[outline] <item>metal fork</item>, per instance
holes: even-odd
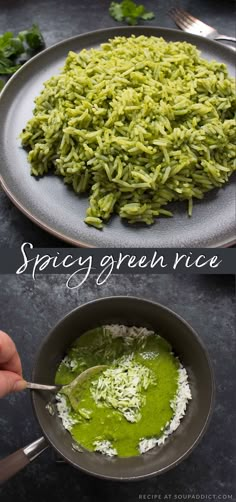
[[[221,34],[214,28],[206,24],[194,17],[184,10],[179,8],[171,8],[168,13],[173,20],[175,21],[176,25],[184,31],[211,39],[221,41],[219,40],[223,40],[232,42],[236,42],[236,38],[229,36]]]

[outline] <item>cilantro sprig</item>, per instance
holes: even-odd
[[[124,21],[130,25],[136,25],[139,19],[144,20],[150,20],[155,17],[154,13],[146,10],[146,8],[142,5],[138,5],[131,0],[123,0],[121,3],[111,2],[109,9],[109,13],[115,20],[119,22]]]
[[[36,24],[34,24],[29,30],[21,31],[16,36],[11,32],[9,31],[0,36],[0,74],[5,79],[7,78],[17,71],[20,66],[34,55],[45,47],[45,43],[41,32]],[[6,81],[0,78],[0,91]]]

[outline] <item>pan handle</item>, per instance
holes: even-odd
[[[39,455],[49,446],[44,437],[42,437],[25,447],[18,450],[0,461],[0,483],[3,483],[9,479],[13,476],[19,471],[25,467]]]

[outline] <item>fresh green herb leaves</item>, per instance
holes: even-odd
[[[29,51],[37,52],[41,50],[45,47],[45,43],[42,34],[39,29],[39,27],[35,24],[33,24],[32,28],[26,31],[23,31],[18,34],[19,38],[28,45],[29,49]]]
[[[0,36],[0,75],[9,76],[16,72],[22,64],[39,51],[43,49],[45,45],[43,37],[37,25],[35,24],[28,30],[22,31],[15,37],[12,32],[6,32]],[[4,80],[0,79],[0,91],[4,84]]]
[[[124,21],[130,25],[136,25],[139,19],[146,20],[152,20],[155,16],[153,12],[148,12],[143,5],[138,5],[131,0],[123,0],[121,3],[111,2],[109,10],[110,14],[117,22]]]

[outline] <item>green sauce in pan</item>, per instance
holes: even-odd
[[[127,363],[139,369],[137,373],[141,374],[141,370],[148,375],[146,388],[142,387],[139,391],[141,402],[138,420],[134,422],[129,421],[120,410],[102,400],[95,401],[93,389],[97,389],[98,379],[106,373],[102,373],[94,376],[84,384],[81,393],[81,400],[74,410],[67,399],[67,403],[70,410],[69,415],[78,422],[71,427],[70,432],[75,441],[90,451],[95,451],[95,443],[99,442],[108,441],[116,451],[118,456],[125,457],[139,455],[139,443],[141,439],[156,438],[161,436],[167,424],[173,416],[174,412],[170,405],[176,394],[177,389],[178,371],[180,364],[178,360],[174,355],[168,342],[158,335],[154,334],[131,336],[112,336],[110,326],[92,330],[79,337],[70,349],[58,369],[55,380],[56,384],[66,384],[71,382],[76,376],[89,367],[99,365],[109,365],[112,369],[119,368],[122,361],[132,361]]]

